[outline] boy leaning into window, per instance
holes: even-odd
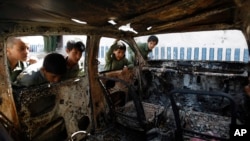
[[[42,84],[47,83],[55,83],[60,81],[62,76],[66,71],[66,61],[62,54],[55,53],[51,53],[47,55],[46,55],[43,62],[42,66],[38,65],[39,63],[32,65],[31,65],[25,69],[22,73],[19,74],[16,81],[15,80],[15,85],[20,86],[33,86]]]

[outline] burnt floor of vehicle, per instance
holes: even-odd
[[[243,91],[244,87],[248,82],[247,68],[246,64],[242,63],[211,62],[153,61],[149,61],[147,67],[143,67],[141,73],[141,79],[138,79],[136,68],[128,72],[127,75],[121,75],[121,71],[108,72],[100,73],[99,79],[102,86],[107,104],[107,108],[106,113],[99,115],[97,123],[99,128],[95,130],[91,99],[88,89],[87,78],[74,79],[65,81],[51,85],[47,84],[32,88],[15,89],[14,93],[22,131],[25,140],[64,140],[68,139],[73,135],[72,140],[109,140],[118,141],[123,140],[127,141],[140,140],[189,140],[195,137],[206,139],[217,139],[222,140],[229,139],[230,125],[237,124],[247,124],[248,112]],[[80,131],[75,133],[71,131]]]

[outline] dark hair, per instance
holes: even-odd
[[[76,49],[80,51],[81,52],[85,51],[85,47],[84,43],[83,43],[80,41],[76,42],[72,40],[70,40],[69,42],[68,40],[66,47],[69,51],[75,48]]]
[[[85,51],[85,46],[83,42],[79,41],[75,43],[75,48],[82,52]]]
[[[115,46],[114,50],[120,49],[126,51],[126,47],[125,44],[120,41],[117,41],[115,44],[116,48]]]
[[[158,37],[154,36],[156,35],[151,35],[148,39],[147,43],[148,42],[152,41],[157,43],[155,44],[158,44]]]
[[[49,72],[54,74],[58,74],[61,75],[65,73],[67,68],[66,67],[66,61],[64,57],[63,56],[63,55],[56,53],[51,53],[47,55],[46,55],[43,62],[43,66],[45,70]]]

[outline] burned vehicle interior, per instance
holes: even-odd
[[[249,125],[250,105],[249,95],[245,94],[244,88],[249,84],[249,65],[250,25],[250,0],[164,0],[146,1],[138,0],[114,1],[106,0],[98,1],[84,0],[80,1],[60,0],[25,0],[21,1],[13,0],[0,2],[0,105],[0,140],[9,141],[125,141],[143,140],[148,141],[158,140],[163,141],[190,141],[195,139],[210,140],[232,140],[231,132],[234,125]],[[17,87],[13,85],[9,77],[6,41],[11,37],[20,37],[30,45],[29,50],[30,54],[42,61],[45,55],[52,52],[56,52],[65,55],[65,45],[68,40],[74,40],[81,41],[85,44],[86,48],[80,61],[81,74],[74,78],[68,79],[55,83],[47,83],[36,86],[22,87]],[[114,42],[120,40],[126,45],[126,58],[132,57],[136,58],[130,62],[133,66],[126,71],[120,70],[104,70],[106,52]],[[137,43],[146,42],[149,35],[155,35],[159,38],[159,42],[153,50],[148,60],[143,57]],[[211,44],[208,44],[207,40],[211,40]]]

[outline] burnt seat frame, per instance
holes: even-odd
[[[206,138],[222,140],[230,140],[230,139],[219,137],[214,136],[201,133],[183,128],[181,125],[181,121],[178,108],[175,101],[174,96],[176,94],[187,94],[202,95],[206,95],[220,97],[229,99],[231,108],[231,119],[229,135],[232,131],[232,129],[235,125],[236,127],[236,105],[234,99],[229,95],[225,93],[221,92],[202,91],[191,90],[183,89],[174,89],[169,93],[169,97],[171,102],[172,108],[174,114],[176,126],[175,135],[177,141],[183,141],[184,139],[183,137],[185,133],[188,133],[195,134],[201,137],[202,138]]]
[[[0,110],[0,140],[3,141],[1,140],[6,141],[20,141],[20,131],[17,131],[13,125],[13,124]]]
[[[142,102],[139,96],[136,92],[135,88],[131,85],[129,84],[125,81],[121,79],[109,77],[103,76],[98,76],[99,82],[100,82],[102,86],[105,90],[104,94],[106,99],[107,99],[108,104],[109,104],[112,111],[112,115],[114,113],[115,115],[115,106],[110,97],[108,94],[109,92],[105,85],[102,83],[101,79],[111,80],[117,82],[119,82],[123,84],[127,87],[128,87],[128,93],[132,100],[135,106],[137,114],[137,120],[142,128],[145,130],[146,130],[146,118],[142,103]]]

